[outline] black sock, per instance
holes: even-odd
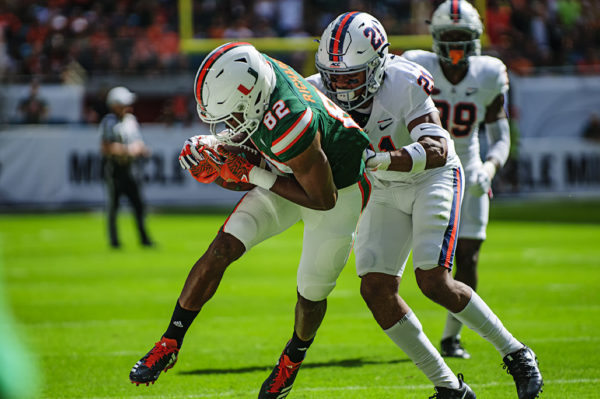
[[[179,304],[179,302],[177,301],[169,326],[163,336],[167,338],[175,339],[180,349],[185,335],[188,329],[197,315],[198,315],[199,311],[195,311],[183,309]]]
[[[304,341],[300,339],[294,330],[292,338],[288,343],[285,349],[285,352],[288,356],[292,362],[296,363],[302,361],[305,357],[308,349],[314,340],[314,337],[308,341]]]

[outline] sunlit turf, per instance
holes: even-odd
[[[301,224],[253,249],[229,268],[215,297],[206,305],[187,335],[177,365],[150,387],[130,385],[127,374],[135,362],[149,350],[165,329],[189,268],[207,247],[227,215],[175,214],[150,214],[148,225],[159,246],[149,250],[138,246],[131,216],[123,215],[120,220],[124,247],[117,251],[108,249],[103,216],[100,212],[50,215],[0,215],[0,263],[3,267],[4,290],[25,343],[35,355],[42,378],[39,398],[255,398],[262,381],[266,378],[292,332],[296,271],[301,245]],[[513,334],[536,350],[546,382],[543,398],[598,398],[596,388],[600,380],[600,262],[599,251],[600,225],[592,223],[559,223],[506,220],[502,210],[490,225],[480,260],[480,293]],[[328,312],[289,398],[426,398],[434,393],[431,384],[377,326],[360,297],[352,257],[329,300]],[[447,362],[455,372],[462,372],[480,399],[517,398],[511,377],[500,368],[501,358],[492,346],[471,331],[464,331],[462,339],[474,358],[468,361],[451,359]],[[425,298],[416,287],[411,267],[407,267],[400,293],[419,317],[427,334],[437,347],[445,318],[445,311]]]

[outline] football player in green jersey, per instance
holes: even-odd
[[[185,144],[179,162],[203,183],[215,182],[225,186],[224,182],[250,184],[251,188],[229,216],[208,249],[192,268],[177,303],[169,326],[154,348],[135,365],[130,374],[132,383],[153,383],[161,373],[174,365],[186,331],[205,303],[213,296],[228,265],[260,242],[285,230],[301,219],[304,223],[303,249],[297,275],[297,299],[294,330],[275,367],[260,389],[259,398],[283,398],[290,392],[299,368],[325,314],[326,300],[347,260],[351,249],[358,220],[370,194],[370,184],[365,173],[362,155],[369,142],[368,137],[348,115],[288,66],[260,53],[249,43],[227,43],[212,51],[203,61],[196,76],[195,92],[200,118],[209,125],[212,135],[191,137]],[[272,171],[253,165],[241,156],[226,150],[223,144],[255,147],[269,163]],[[225,130],[217,132],[221,125]]]

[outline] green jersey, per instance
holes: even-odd
[[[276,77],[276,84],[270,98],[269,106],[258,129],[251,136],[252,142],[275,167],[286,174],[293,171],[284,163],[299,155],[307,149],[315,138],[318,130],[321,134],[321,146],[328,159],[332,171],[335,184],[338,189],[347,187],[359,181],[364,171],[364,164],[362,160],[362,153],[369,144],[368,137],[350,116],[309,83],[290,67],[280,61],[264,56],[272,66]]]

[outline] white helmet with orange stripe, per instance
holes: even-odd
[[[479,38],[483,31],[483,25],[476,9],[467,0],[446,0],[434,11],[430,25],[430,31],[433,37],[433,50],[438,56],[442,62],[453,65],[468,64],[468,57],[474,55],[479,55],[481,51],[481,46]],[[451,40],[443,36],[449,32],[458,32],[462,34],[458,40],[453,39]]]
[[[258,129],[275,85],[275,74],[272,67],[262,55],[250,43],[232,42],[223,45],[212,51],[203,61],[198,70],[195,81],[195,96],[197,103],[197,111],[202,121],[209,124],[211,132],[221,140],[231,145],[241,145]],[[218,129],[217,124],[224,124],[227,129],[217,134]],[[239,135],[234,142],[233,137],[245,132],[246,136],[241,141]]]
[[[386,33],[380,22],[374,17],[367,13],[354,11],[341,14],[328,25],[321,37],[316,57],[316,66],[322,78],[323,83],[328,96],[344,109],[348,111],[358,108],[372,98],[379,88],[383,79],[389,46]],[[332,88],[332,83],[336,75],[354,74],[364,71],[366,75],[365,83],[346,90]]]

